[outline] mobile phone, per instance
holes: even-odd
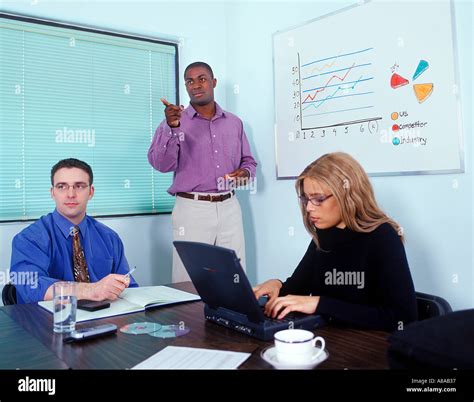
[[[95,301],[82,299],[77,301],[77,308],[80,309],[88,311],[95,311],[103,309],[110,307],[110,303],[105,301]]]
[[[68,336],[63,339],[64,342],[72,342],[81,341],[101,336],[106,335],[110,335],[116,333],[117,329],[117,325],[113,324],[104,324],[99,326],[83,328],[71,332]]]

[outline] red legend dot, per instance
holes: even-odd
[[[392,126],[392,130],[394,131],[398,131],[400,128],[398,127],[400,126],[396,124]]]

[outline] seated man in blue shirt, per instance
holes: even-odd
[[[55,211],[42,217],[15,236],[12,247],[11,272],[16,273],[16,278],[30,278],[29,280],[14,284],[17,290],[17,303],[27,303],[53,299],[52,286],[57,280],[78,281],[77,290],[78,299],[100,300],[115,300],[127,286],[138,286],[132,277],[125,276],[129,270],[122,243],[118,235],[111,229],[86,214],[87,203],[94,195],[92,168],[86,163],[76,159],[65,159],[57,163],[51,170],[51,195],[57,205]]]

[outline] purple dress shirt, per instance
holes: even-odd
[[[218,189],[218,183],[226,175],[240,168],[249,170],[251,177],[255,177],[256,163],[251,154],[250,147],[244,131],[242,122],[236,115],[223,110],[216,102],[216,113],[212,119],[208,120],[199,115],[191,104],[183,111],[180,121],[180,126],[176,128],[169,127],[165,118],[157,129],[153,140],[148,152],[149,163],[160,172],[174,172],[173,184],[167,191],[173,195],[179,192],[202,192],[213,193],[223,191]]]

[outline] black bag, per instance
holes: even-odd
[[[425,368],[464,369],[474,369],[474,309],[458,311],[441,316],[416,322],[406,326],[404,330],[394,332],[389,337],[388,357],[389,367],[393,369],[421,369]]]

